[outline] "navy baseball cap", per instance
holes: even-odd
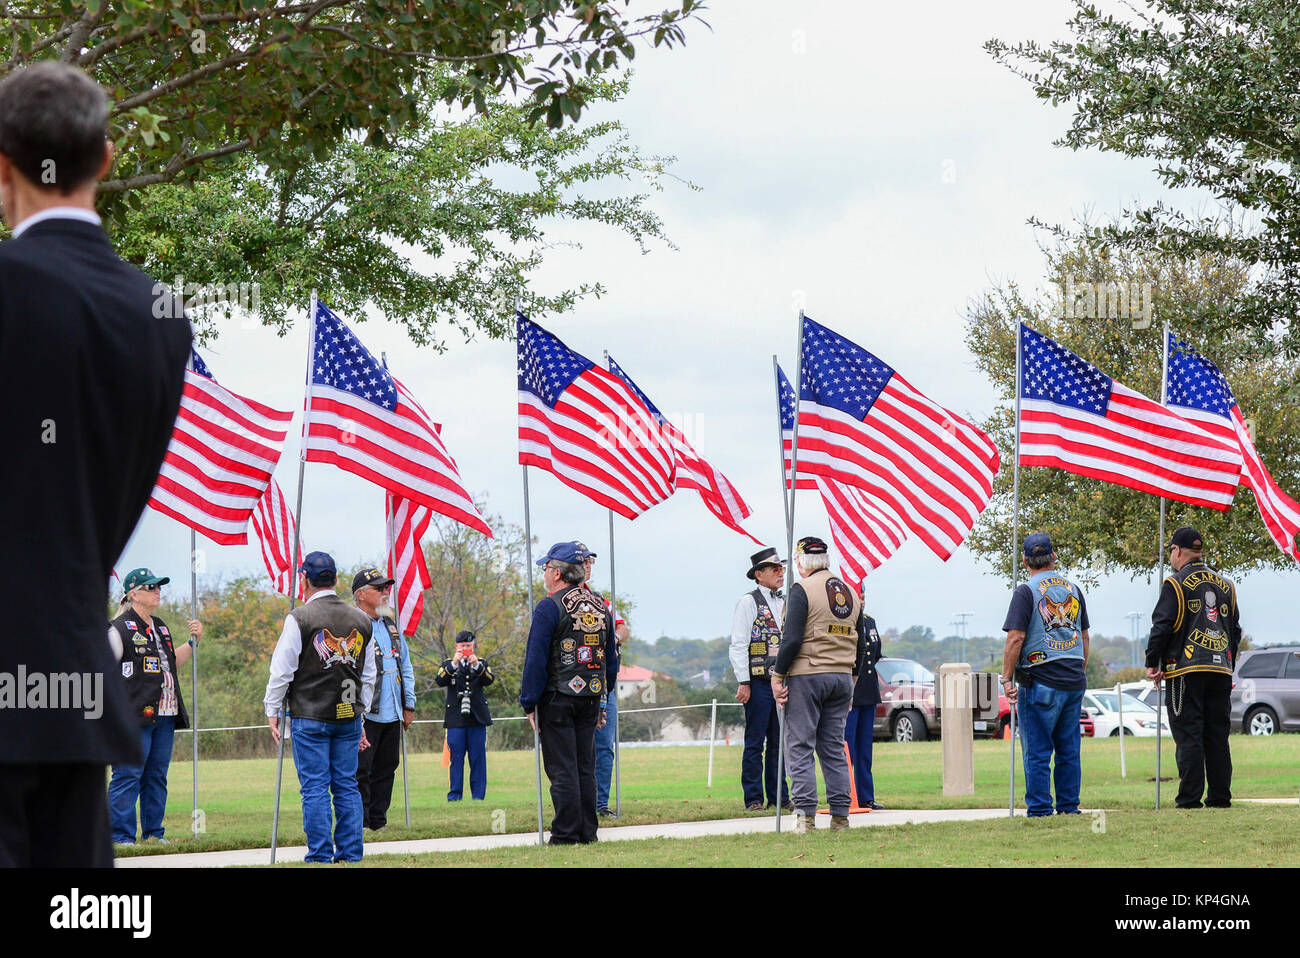
[[[334,583],[337,572],[334,560],[329,554],[321,551],[312,551],[305,557],[299,571],[307,576],[308,581],[315,585],[328,585]]]
[[[579,551],[583,554],[583,559],[596,559],[598,554],[588,549],[588,548],[584,543],[578,542],[573,543]]]
[[[594,556],[593,552],[589,553],[581,543],[574,541],[553,543],[546,555],[536,561],[536,566],[545,566],[548,561],[556,561],[574,564],[580,564],[589,556]]]
[[[1048,535],[1044,533],[1034,533],[1026,537],[1023,548],[1025,557],[1030,558],[1039,558],[1051,556],[1055,551]]]

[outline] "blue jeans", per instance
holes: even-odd
[[[450,788],[447,796],[448,802],[461,800],[463,792],[464,765],[467,752],[469,756],[471,797],[475,800],[484,800],[487,779],[486,758],[486,726],[477,725],[468,727],[446,729],[446,736],[450,752]]]
[[[294,764],[299,778],[304,830],[308,845],[307,862],[361,861],[363,853],[363,807],[357,782],[358,750],[362,729],[362,717],[351,720],[332,722],[293,717],[291,727]],[[331,794],[333,799],[334,831],[331,841]]]
[[[602,728],[598,728],[595,733],[595,770],[597,801],[597,809],[609,808],[609,799],[614,762],[615,746],[615,729],[618,713],[616,696],[610,696],[606,704],[606,725]]]
[[[845,739],[850,752],[857,803],[863,807],[874,800],[874,784],[871,767],[872,763],[873,727],[876,709],[876,704],[862,706],[854,706],[850,709],[845,730]]]
[[[132,843],[136,840],[136,804],[139,800],[141,828],[144,838],[164,838],[163,820],[167,798],[167,775],[173,748],[176,716],[158,716],[154,725],[140,728],[141,748],[144,760],[142,765],[114,765],[108,792],[113,842]]]
[[[1051,783],[1054,776],[1056,795],[1056,813],[1061,814],[1078,813],[1081,778],[1079,721],[1083,691],[1062,691],[1037,683],[1019,688],[1016,706],[1023,753],[1026,806],[1031,817],[1052,815]],[[1053,751],[1055,755],[1054,775],[1051,766]]]

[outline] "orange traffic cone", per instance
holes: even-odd
[[[863,814],[872,812],[871,807],[864,807],[858,804],[856,796],[856,787],[851,754],[850,754],[847,741],[844,744],[845,757],[848,764],[850,786],[851,804],[849,810],[849,814]],[[820,809],[822,813],[829,814],[829,809]]]
[[[449,743],[444,736],[444,746],[443,748],[441,764],[443,768],[450,768],[451,762],[451,753]]]

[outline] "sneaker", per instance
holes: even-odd
[[[850,828],[850,821],[848,816],[842,816],[832,815],[831,819],[830,830],[833,832],[847,830]]]
[[[115,847],[122,847],[133,846],[137,843],[133,840],[128,840],[124,841],[114,841],[113,843]]]
[[[763,811],[765,806],[760,802],[751,802],[745,806],[745,811]]]
[[[864,807],[869,808],[873,811],[878,811],[885,810],[885,806],[873,800],[867,803],[866,803]]]
[[[790,813],[795,811],[795,807],[792,802],[786,801],[782,806],[782,810],[785,812]]]
[[[145,843],[156,843],[164,845],[169,845],[171,842],[164,837],[158,836],[150,836],[145,839]]]
[[[598,815],[602,817],[617,817],[613,811],[606,806],[598,807]]]
[[[812,814],[796,813],[795,830],[795,834],[805,834],[816,829],[816,814]]]

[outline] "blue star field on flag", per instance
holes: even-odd
[[[215,380],[210,371],[196,350],[192,346],[192,361],[191,368],[195,373],[211,380]]]
[[[794,391],[784,371],[778,365],[777,370],[779,380],[780,412],[781,430],[794,430]]]
[[[536,396],[553,409],[561,396],[576,378],[593,367],[593,363],[581,355],[565,346],[559,339],[521,314],[517,314],[518,365],[518,388]]]
[[[1051,339],[1021,324],[1023,372],[1021,386],[1022,398],[1043,400],[1104,416],[1110,399],[1113,380],[1094,366]]]
[[[391,411],[397,407],[397,389],[391,376],[382,365],[361,343],[343,321],[322,303],[318,302],[316,313],[316,336],[313,354],[312,383],[335,388]]]
[[[801,386],[801,401],[811,401],[834,408],[858,420],[863,419],[894,374],[893,369],[866,350],[805,316],[803,343],[804,374]]]
[[[1200,410],[1228,418],[1236,401],[1231,389],[1220,370],[1186,343],[1169,334],[1168,403],[1174,405]]]
[[[621,379],[633,392],[660,423],[664,423],[664,417],[661,412],[640,389],[630,377],[618,364],[613,358],[608,360],[610,371]]]

